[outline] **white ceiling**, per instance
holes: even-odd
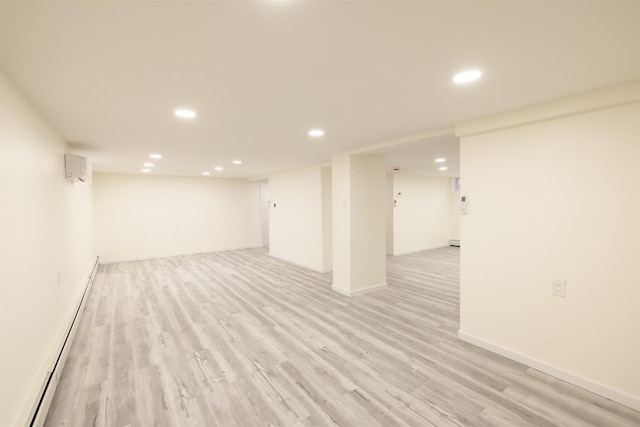
[[[387,173],[398,173],[411,175],[460,177],[460,146],[458,138],[451,135],[445,135],[443,136],[421,139],[381,149],[370,151],[372,152],[384,154],[386,159],[386,163]],[[434,159],[445,159],[444,163],[436,163]],[[439,167],[447,167],[447,171],[440,171]],[[394,168],[398,168],[397,172]]]
[[[636,0],[522,0],[358,1],[340,0],[125,1],[103,0],[70,1],[2,0],[2,66],[5,72],[54,125],[71,146],[88,155],[96,172],[138,173],[151,152],[163,153],[164,159],[155,162],[154,174],[196,176],[206,169],[221,177],[260,177],[276,171],[329,162],[332,154],[409,135],[453,126],[457,122],[640,78],[640,2]],[[451,83],[453,73],[473,66],[482,69],[485,77],[473,84],[459,87]],[[416,169],[417,145],[397,149],[405,150],[403,171]],[[198,117],[190,122],[174,118],[173,109],[186,106],[197,111]],[[306,135],[310,128],[323,128],[327,134],[319,140]],[[393,161],[393,150],[385,150],[391,161],[401,162],[402,150]],[[241,167],[230,164],[233,159],[243,159]],[[225,166],[224,172],[214,173],[213,166]]]

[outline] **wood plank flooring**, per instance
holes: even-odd
[[[459,298],[459,249],[453,247],[388,258],[388,290],[350,299],[331,291],[331,274],[321,274],[269,257],[263,248],[105,265],[101,266],[84,311],[45,425],[53,426],[439,426],[640,426],[640,413],[526,367],[458,340]]]

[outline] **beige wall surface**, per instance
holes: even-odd
[[[334,286],[343,287],[347,287],[350,282],[351,274],[351,241],[350,237],[351,229],[351,215],[350,192],[351,184],[350,165],[351,157],[347,152],[332,156],[332,216],[333,238],[333,282]]]
[[[451,200],[452,196],[449,178],[418,176],[395,174],[393,178],[393,197],[396,203],[393,213],[393,254],[397,255],[431,249],[439,247],[448,246],[451,230]]]
[[[566,111],[537,120],[545,106],[535,107],[536,116],[528,121],[526,111],[518,112],[524,123],[493,130],[477,126],[483,132],[461,138],[462,191],[469,199],[469,214],[461,218],[462,248],[461,255],[461,333],[499,349],[503,349],[607,390],[633,404],[640,402],[640,159],[639,107],[637,103],[588,109],[581,97],[580,112],[570,115]],[[566,297],[551,296],[551,279],[566,279]],[[572,105],[570,100],[563,100],[562,108]],[[590,98],[596,101],[601,97],[597,94]]]
[[[349,231],[351,238],[350,245],[350,290],[355,292],[376,286],[386,286],[386,209],[385,205],[386,197],[386,185],[385,162],[384,155],[350,155],[349,174],[350,194],[348,200],[350,207]]]
[[[259,204],[259,183],[243,180],[227,179],[105,174],[95,174],[93,179],[94,195],[94,231],[96,250],[102,261],[132,260],[202,252],[262,246]]]
[[[394,201],[394,174],[386,174],[386,199],[385,203],[386,209],[386,251],[387,255],[393,255],[394,253]]]
[[[64,155],[68,150],[64,141],[39,113],[4,75],[0,74],[0,324],[0,426],[24,425],[43,385],[47,372],[52,368],[84,289],[94,261],[91,236],[91,184],[71,183],[64,178]]]
[[[269,187],[271,204],[270,211],[270,255],[277,257],[317,271],[327,271],[331,269],[330,249],[325,246],[331,244],[330,238],[325,233],[331,234],[330,221],[328,223],[326,216],[330,211],[331,205],[326,206],[331,196],[330,170],[325,172],[322,167],[309,167],[274,175],[269,177]]]
[[[330,167],[321,167],[322,183],[322,220],[323,242],[323,271],[328,271],[332,270],[333,262],[333,227],[332,223],[333,217],[332,207],[333,209],[332,198],[332,171]]]
[[[461,190],[454,190],[454,181],[453,177],[450,181],[450,186],[451,190],[450,197],[450,239],[461,240],[460,233],[460,220],[461,216],[460,211],[460,198],[463,193]]]

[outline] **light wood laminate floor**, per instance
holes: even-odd
[[[388,258],[388,290],[350,299],[331,291],[331,274],[321,274],[269,257],[263,248],[102,265],[94,283],[45,425],[50,426],[352,426],[640,426],[639,413],[544,374],[458,340],[459,298],[459,248],[447,248]]]

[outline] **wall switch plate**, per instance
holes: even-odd
[[[566,280],[554,279],[552,279],[552,295],[554,296],[565,297],[566,295]]]

